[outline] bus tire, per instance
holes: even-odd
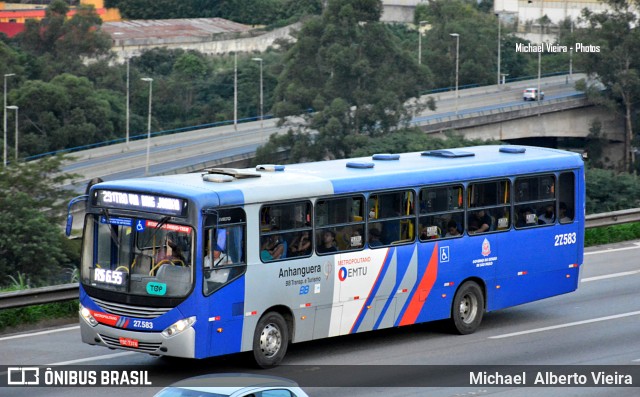
[[[474,281],[468,281],[463,283],[456,293],[453,301],[451,313],[451,323],[453,331],[461,335],[471,334],[477,330],[482,320],[484,312],[484,296],[481,288]]]
[[[282,315],[276,312],[268,312],[259,320],[254,334],[253,345],[253,352],[255,361],[258,366],[262,368],[271,368],[276,366],[281,362],[285,355],[287,350],[289,338],[289,334],[286,322]]]

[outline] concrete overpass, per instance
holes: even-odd
[[[431,96],[437,101],[438,110],[416,114],[412,122],[428,133],[441,134],[448,129],[455,129],[470,138],[510,140],[541,137],[587,137],[592,120],[599,118],[603,125],[603,131],[609,139],[622,141],[624,128],[621,121],[611,112],[597,107],[587,102],[583,95],[573,89],[573,83],[563,76],[543,78],[541,86],[546,98],[539,102],[522,102],[522,89],[538,84],[535,80],[508,84],[504,86],[491,86],[460,90],[457,101],[453,91],[425,96],[422,100]],[[270,134],[286,132],[286,128],[277,127],[275,119],[239,124],[236,131],[232,125],[198,130],[151,138],[150,175],[169,174],[194,171],[207,167],[218,166],[242,167],[248,165],[255,154],[256,148],[268,141]],[[80,175],[73,188],[83,191],[87,181],[95,177],[110,180],[145,176],[147,140],[131,141],[128,148],[122,143],[73,153],[74,159],[65,164],[63,171]]]
[[[545,92],[545,99],[538,102],[525,102],[522,98],[522,90],[527,87],[536,87],[537,81],[508,84],[499,88],[495,86],[481,87],[465,90],[459,99],[458,111],[451,107],[452,100],[455,104],[455,93],[449,92],[435,98],[440,107],[437,114],[417,116],[413,122],[427,133],[440,134],[449,130],[454,130],[470,139],[492,139],[506,141],[515,141],[532,138],[586,138],[589,134],[594,122],[600,122],[602,135],[609,141],[604,154],[614,165],[622,159],[623,153],[625,130],[623,117],[609,109],[589,102],[584,94],[573,89],[573,82],[586,76],[582,75],[573,76],[572,82],[566,75],[541,81],[541,91]]]

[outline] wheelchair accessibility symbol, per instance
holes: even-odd
[[[136,223],[136,231],[139,232],[143,232],[146,228],[146,226],[143,220],[138,220]]]
[[[450,257],[449,254],[449,246],[442,246],[444,247],[440,247],[440,261],[441,263],[445,262],[449,262]]]

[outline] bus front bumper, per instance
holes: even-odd
[[[113,349],[119,349],[155,355],[163,355],[188,358],[195,358],[195,330],[191,326],[180,333],[170,337],[166,337],[159,332],[145,332],[131,331],[100,324],[93,326],[89,325],[80,315],[80,326],[82,341],[87,344],[103,346]]]

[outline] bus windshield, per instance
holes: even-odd
[[[168,217],[158,221],[140,218],[111,217],[106,214],[87,217],[82,262],[82,283],[96,288],[129,294],[153,297],[182,297],[187,295],[191,289],[193,281],[193,259],[194,233],[190,226],[168,223]]]

